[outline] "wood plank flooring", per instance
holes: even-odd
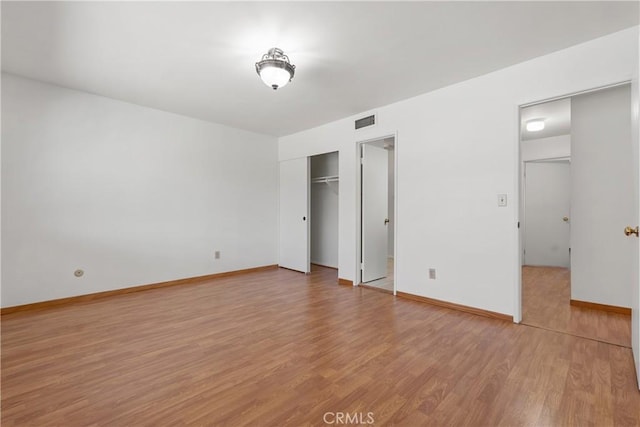
[[[522,272],[522,303],[523,315],[522,322],[525,324],[598,340],[628,347],[631,347],[631,316],[599,310],[570,306],[570,272],[568,268],[554,267],[542,267],[524,266]]]
[[[505,425],[582,426],[640,425],[640,393],[635,384],[631,349],[400,299],[376,291],[336,285],[336,270],[317,268],[308,276],[282,269],[226,278],[206,283],[153,290],[42,311],[2,315],[2,426],[174,426],[178,425],[279,426],[326,425],[326,412],[372,413],[375,425],[426,426],[456,425],[489,426]]]

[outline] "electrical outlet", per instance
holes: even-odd
[[[220,251],[215,251],[214,255],[214,259],[220,259]]]
[[[429,279],[436,279],[436,269],[432,268],[430,268],[429,271]]]

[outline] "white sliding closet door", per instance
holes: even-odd
[[[298,159],[288,160],[280,162],[279,177],[279,264],[282,267],[306,273],[310,272],[309,231],[309,159],[307,157]]]

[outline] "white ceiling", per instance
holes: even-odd
[[[638,24],[638,2],[255,2],[2,2],[2,67],[4,71],[129,102],[272,135],[286,135],[439,88]],[[266,87],[255,73],[254,64],[269,48],[281,47],[297,67],[293,83],[275,92]]]
[[[571,98],[565,98],[558,100],[535,105],[521,109],[521,140],[530,140],[570,134],[571,130]],[[545,127],[542,131],[532,132],[526,130],[526,122],[535,119],[542,119],[545,123]]]

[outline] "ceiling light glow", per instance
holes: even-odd
[[[532,120],[526,123],[526,130],[530,132],[535,132],[543,130],[545,128],[545,124],[544,120],[540,120],[538,119],[536,120]]]

